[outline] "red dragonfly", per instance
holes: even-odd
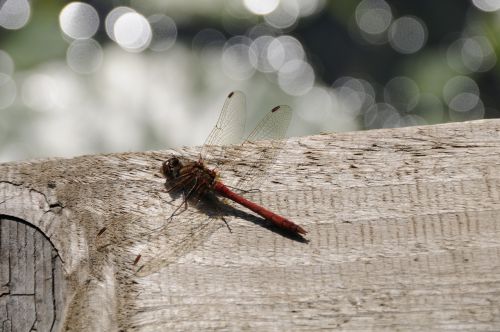
[[[297,234],[306,234],[307,232],[300,226],[286,218],[276,214],[236,193],[230,189],[218,179],[218,171],[207,168],[201,158],[197,161],[189,161],[183,162],[179,157],[172,157],[163,163],[161,170],[162,174],[167,178],[167,183],[171,182],[173,183],[169,190],[170,191],[181,187],[189,189],[185,198],[186,201],[195,197],[199,197],[209,192],[214,192],[239,204],[247,208],[273,223],[276,226],[286,231]],[[277,111],[277,109],[272,110]]]
[[[296,234],[307,234],[306,230],[286,218],[276,214],[234,192],[219,180],[219,171],[207,167],[203,161],[203,150],[198,161],[184,161],[180,158],[175,156],[163,162],[161,172],[167,180],[166,185],[169,191],[181,188],[187,189],[185,197],[185,201],[202,196],[208,192],[216,193],[237,203],[251,210],[283,230]],[[245,95],[239,91],[232,91],[227,97],[216,125],[208,137],[204,145],[206,147],[217,144],[224,135],[232,136],[235,127],[239,130],[242,125],[236,122],[244,122],[245,106]],[[276,106],[261,121],[245,141],[254,141],[258,139],[275,139],[283,137],[290,122],[291,114],[290,106]],[[274,148],[268,150],[265,156],[268,159],[273,159],[278,149]]]
[[[185,198],[165,222],[163,212],[154,218],[162,226],[151,228],[134,239],[144,239],[144,234],[148,235],[145,241],[139,240],[146,248],[135,258],[134,265],[140,261],[145,263],[136,271],[138,275],[147,275],[174,261],[196,247],[213,233],[217,224],[209,220],[190,223],[169,223],[175,216],[181,213],[191,214],[193,211],[180,211],[182,207],[186,210],[188,201],[199,202],[203,197],[216,195],[224,197],[244,206],[269,221],[278,228],[298,237],[307,233],[305,229],[286,218],[275,213],[241,196],[221,181],[220,174],[232,172],[238,172],[239,181],[236,187],[241,190],[258,187],[257,182],[261,181],[267,165],[272,165],[284,142],[278,140],[284,137],[292,115],[290,107],[282,105],[274,107],[257,125],[242,144],[247,144],[261,140],[269,140],[265,148],[243,159],[253,161],[246,171],[242,165],[235,166],[234,160],[214,169],[208,168],[204,160],[212,162],[229,159],[221,154],[226,151],[219,146],[241,143],[246,115],[246,106],[245,95],[239,91],[234,91],[228,95],[216,124],[202,148],[198,160],[193,160],[175,155],[162,163],[161,173],[166,179],[165,185],[169,193],[182,192]],[[124,232],[123,227],[117,227],[113,234]],[[143,229],[149,228],[144,224],[149,220],[143,220],[139,223]],[[104,232],[104,228],[98,233],[98,237]],[[188,233],[183,237],[179,233]]]
[[[182,188],[187,189],[184,202],[203,196],[208,192],[218,194],[235,202],[249,209],[272,223],[277,227],[294,234],[307,234],[303,228],[286,218],[274,213],[234,192],[219,179],[219,172],[206,166],[202,154],[198,161],[183,160],[175,155],[162,163],[161,172],[167,179],[166,185],[170,191]],[[281,138],[284,134],[291,118],[291,109],[287,106],[276,106],[271,111],[258,125],[246,140],[246,142],[264,138]],[[236,91],[229,94],[220,115],[218,122],[205,143],[205,147],[213,145],[219,140],[219,136],[227,131],[231,131],[232,122],[239,118],[233,112],[244,112],[244,96],[242,92]],[[270,159],[277,152],[275,148],[267,151],[265,158]],[[243,100],[243,108],[241,106]],[[234,106],[239,106],[239,109]]]

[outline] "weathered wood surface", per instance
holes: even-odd
[[[35,226],[49,238],[63,262],[64,300],[57,310],[62,314],[62,329],[81,331],[137,330],[143,331],[219,329],[224,330],[314,330],[338,328],[348,330],[500,330],[500,120],[485,120],[465,123],[336,134],[290,139],[258,189],[247,193],[248,197],[288,217],[309,231],[306,243],[287,237],[268,226],[266,222],[248,213],[224,209],[231,233],[221,220],[206,221],[209,209],[190,207],[160,230],[150,230],[162,225],[181,200],[165,192],[158,167],[173,151],[86,156],[75,158],[1,164],[0,169],[0,215],[19,218]],[[243,152],[255,152],[266,147],[266,142],[246,148],[231,147],[226,152],[229,157]],[[135,273],[140,264],[152,265],[151,274]],[[239,175],[226,171],[226,181],[232,183]],[[132,263],[139,252],[143,255],[136,267]],[[197,149],[187,149],[182,151],[196,157]],[[96,236],[102,227],[108,227],[102,235]],[[241,159],[241,168],[249,164]]]
[[[64,281],[61,261],[51,243],[43,235],[40,231],[18,220],[0,216],[0,303],[1,331],[56,331],[60,329],[61,319],[61,311],[55,310],[64,307]]]

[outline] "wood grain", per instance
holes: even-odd
[[[2,318],[1,331],[56,331],[60,329],[62,312],[64,308],[64,285],[62,269],[62,263],[50,242],[41,232],[19,220],[0,216],[0,285],[1,289],[0,300],[0,313]]]
[[[64,283],[64,319],[60,329],[85,331],[132,330],[142,331],[219,329],[224,330],[317,330],[327,329],[362,330],[500,330],[500,120],[484,120],[464,123],[312,136],[288,140],[276,162],[269,167],[264,181],[245,196],[289,218],[307,230],[307,242],[291,238],[270,227],[267,222],[242,209],[229,206],[222,208],[231,233],[221,220],[207,216],[217,213],[211,206],[192,206],[169,222],[168,218],[183,198],[166,193],[159,169],[161,162],[176,151],[163,151],[85,156],[74,158],[0,164],[0,215],[19,218],[36,227],[50,239],[63,263]],[[252,157],[269,145],[265,141],[252,146],[226,148],[218,163],[226,183],[233,184],[253,165]],[[177,151],[197,159],[198,148]],[[238,169],[232,171],[226,167],[229,159],[238,161]],[[137,265],[133,264],[138,254],[142,255]],[[138,266],[146,267],[137,274]]]

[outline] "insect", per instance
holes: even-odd
[[[306,230],[288,219],[277,214],[245,198],[232,190],[219,179],[219,172],[206,166],[202,154],[197,161],[183,159],[175,156],[163,162],[161,172],[166,179],[167,190],[183,189],[186,193],[184,203],[194,198],[198,199],[208,192],[217,194],[233,201],[249,209],[269,221],[277,227],[295,234],[307,234]],[[257,126],[247,139],[247,142],[262,138],[283,136],[290,121],[291,113],[289,106],[276,106],[270,112]],[[238,101],[245,100],[242,92],[237,91],[229,93],[217,123],[204,146],[209,146],[218,141],[220,135],[224,136],[227,132],[231,133],[233,124],[231,119],[239,118],[230,112],[245,112],[235,108],[235,104],[242,104]],[[261,159],[273,159],[276,154],[276,147],[267,150]]]
[[[194,161],[190,161],[183,163],[178,157],[173,157],[163,163],[162,168],[162,174],[175,183],[171,188],[175,188],[179,186],[186,186],[190,188],[185,199],[189,199],[193,196],[200,196],[204,194],[208,191],[212,191],[241,205],[249,209],[270,221],[276,226],[282,229],[293,233],[302,234],[308,233],[302,227],[283,217],[274,213],[234,192],[219,180],[217,172],[206,167],[202,160]]]

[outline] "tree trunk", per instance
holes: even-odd
[[[269,225],[267,221],[238,206],[204,200],[184,207],[182,194],[167,191],[159,171],[161,163],[175,152],[197,159],[199,148],[163,151],[85,156],[69,159],[53,159],[0,164],[0,314],[3,331],[47,330],[102,331],[135,330],[143,331],[220,329],[225,330],[314,330],[341,328],[347,330],[500,330],[500,120],[484,120],[464,123],[322,135],[287,140],[278,159],[271,164],[254,164],[257,154],[269,148],[269,142],[225,148],[217,160],[223,182],[235,186],[250,170],[266,169],[243,196],[289,219],[309,231],[304,238],[289,235]],[[236,161],[237,168],[228,167],[228,160]]]

